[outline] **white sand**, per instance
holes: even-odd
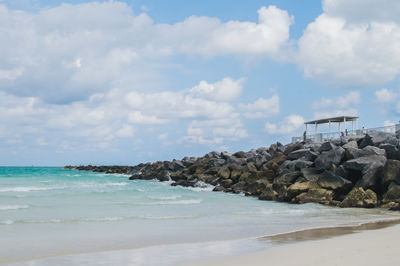
[[[378,266],[387,265],[400,265],[400,224],[394,226],[382,229],[362,231],[353,234],[343,235],[328,239],[297,242],[293,244],[282,245],[271,248],[265,251],[237,256],[225,257],[185,263],[184,266],[194,266],[203,265],[212,266],[231,265],[229,266],[242,265],[250,266],[267,265],[271,265],[275,266],[284,265],[305,265],[309,266],[316,265],[320,266],[323,265],[335,265],[339,266],[348,265]]]

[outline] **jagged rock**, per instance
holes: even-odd
[[[336,147],[335,145],[328,141],[329,142],[324,142],[321,146],[319,150],[320,153],[327,151],[329,151],[335,148]]]
[[[297,160],[292,161],[292,162],[294,165],[294,169],[296,170],[300,170],[304,168],[308,168],[312,166],[314,164],[313,162],[299,159]]]
[[[303,144],[301,143],[292,143],[288,144],[282,147],[284,148],[283,151],[284,155],[288,156],[291,153],[297,150],[303,149]]]
[[[396,182],[394,183],[400,184],[400,161],[396,160],[387,160],[386,164],[383,170],[382,177],[382,183],[385,187],[389,185],[392,182]]]
[[[358,147],[361,149],[367,146],[372,146],[375,144],[372,141],[372,137],[368,134],[363,137],[363,138],[359,140]]]
[[[386,152],[386,155],[388,159],[395,160],[400,160],[400,152],[398,148],[394,145],[390,144],[382,144],[379,146],[382,150],[383,148]]]
[[[308,143],[304,145],[303,148],[308,149],[309,149],[314,152],[318,152],[319,154],[319,150],[321,146],[321,144],[319,143]]]
[[[229,178],[231,173],[230,169],[226,166],[224,166],[220,168],[218,172],[218,176],[219,176],[224,179],[228,179]]]
[[[233,182],[231,179],[224,179],[220,182],[221,186],[224,186],[222,187],[227,188],[231,186]]]
[[[307,161],[314,161],[318,154],[308,149],[300,149],[295,151],[294,151],[290,153],[289,154],[287,158],[287,159],[292,160],[296,160],[302,158]]]
[[[257,196],[261,194],[269,187],[273,187],[272,186],[267,179],[259,179],[261,180],[257,180],[255,183],[247,184],[244,187],[245,190],[248,194],[249,195]]]
[[[341,165],[335,170],[335,175],[342,177],[347,179],[349,173],[348,172],[344,167],[345,166]]]
[[[328,170],[332,169],[335,165],[339,165],[341,161],[342,161],[344,157],[345,151],[342,147],[337,147],[329,151],[326,151],[322,153],[316,158],[314,162],[315,166],[316,169],[321,170]]]
[[[198,181],[197,179],[193,179],[191,180],[178,180],[171,184],[173,186],[177,186],[190,187],[194,187]]]
[[[268,153],[268,156],[264,156],[260,155],[262,156],[259,155],[256,157],[254,162],[256,167],[259,169],[261,168],[263,164],[267,162],[271,157]]]
[[[314,168],[303,168],[302,170],[301,168],[301,173],[305,180],[310,181],[316,182],[319,178],[321,171],[318,170]]]
[[[241,151],[237,152],[232,155],[237,158],[246,158],[245,152]]]
[[[325,204],[329,204],[332,200],[333,196],[333,192],[325,189],[319,188],[315,189],[310,189],[306,192],[304,192],[300,194],[294,198],[292,200],[293,203],[300,203],[300,204],[313,202]]]
[[[345,156],[346,160],[350,160],[355,159],[361,157],[369,156],[373,155],[377,155],[386,156],[386,151],[377,147],[373,146],[367,146],[362,149],[352,148],[350,148],[346,149],[346,154]]]
[[[276,200],[278,194],[274,189],[273,191],[272,185],[270,185],[265,188],[265,189],[258,198],[260,200]]]
[[[400,139],[400,129],[398,129],[397,131],[396,129],[395,135],[397,139]]]
[[[343,207],[353,207],[368,208],[372,208],[377,206],[378,202],[377,196],[375,192],[369,189],[365,190],[361,187],[354,187],[345,198],[343,201],[340,206]]]
[[[391,144],[397,146],[399,142],[398,141],[395,134],[386,132],[372,130],[368,132],[368,134],[371,138],[371,140],[374,146],[378,146],[383,143]]]
[[[203,157],[208,158],[216,158],[216,159],[220,158],[220,153],[215,151],[213,151],[208,153]]]
[[[257,168],[254,163],[250,162],[251,163],[247,163],[247,171],[252,172],[256,172],[258,171]]]
[[[281,164],[286,160],[286,156],[282,153],[279,152],[275,153],[271,160],[266,163],[266,167],[267,167],[272,170],[275,171],[279,168],[280,164]]]
[[[384,203],[393,202],[400,203],[400,185],[397,184],[393,182],[389,185],[387,192],[383,195],[382,202]]]
[[[212,158],[208,161],[207,165],[207,168],[220,167],[224,165],[225,164],[225,160],[220,158]]]
[[[288,202],[290,199],[287,194],[287,186],[285,185],[281,186],[280,186],[279,190],[277,192],[276,200],[279,201],[284,202]],[[275,188],[274,185],[273,188]]]
[[[297,172],[292,172],[285,174],[281,176],[276,177],[274,180],[274,184],[282,185],[286,185],[293,184],[294,182],[301,174],[300,172],[296,171]]]
[[[335,191],[335,192],[346,193],[350,190],[353,186],[352,182],[342,177],[336,175],[329,171],[324,171],[319,177],[317,183],[321,188],[329,189]]]
[[[378,155],[372,155],[370,156],[360,157],[356,159],[350,160],[343,164],[346,170],[349,170],[349,178],[354,182],[359,181],[357,182],[356,186],[360,186],[365,189],[369,188],[373,188],[377,185],[379,185],[377,182],[382,172],[384,166],[386,162],[386,157]],[[358,181],[360,176],[361,180]]]
[[[346,145],[345,143],[342,147],[345,149],[353,148],[358,149],[358,145],[356,141],[352,140],[353,141],[349,141]]]
[[[287,188],[287,194],[289,198],[291,198],[295,197],[301,193],[308,191],[310,189],[314,189],[321,188],[315,182],[307,181],[305,182],[297,182],[291,185]]]
[[[226,189],[222,186],[215,186],[213,190],[214,191],[223,191]]]

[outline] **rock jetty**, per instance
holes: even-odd
[[[241,151],[232,154],[227,152],[211,152],[201,157],[186,157],[181,160],[163,161],[144,163],[134,166],[65,166],[69,169],[88,170],[97,172],[129,174],[131,180],[139,179],[144,180],[157,179],[161,181],[172,180],[171,185],[196,187],[208,184],[215,186],[214,191],[220,191],[232,193],[243,193],[248,196],[254,196],[261,200],[270,200],[293,203],[303,203],[314,202],[332,206],[369,208],[380,207],[400,211],[400,131],[395,134],[373,131],[360,138],[335,140],[323,143],[302,142],[283,145],[279,143],[245,152]]]

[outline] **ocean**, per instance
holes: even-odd
[[[357,225],[369,222],[400,218],[399,213],[376,209],[347,209],[311,204],[297,205],[267,201],[260,201],[255,198],[242,195],[212,192],[213,187],[189,188],[170,186],[170,182],[147,181],[139,180],[129,181],[128,176],[62,169],[58,167],[0,167],[0,263],[15,265],[172,265],[188,260],[256,251],[267,248],[274,243],[260,237],[314,228],[353,225]]]

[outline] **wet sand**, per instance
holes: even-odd
[[[271,241],[277,245],[264,251],[235,256],[195,261],[182,264],[186,266],[215,265],[232,265],[230,266],[249,265],[255,266],[262,265],[341,265],[400,265],[399,247],[400,237],[400,227],[399,220],[388,221],[364,224],[359,226],[341,227],[313,229],[261,238],[261,241]]]

